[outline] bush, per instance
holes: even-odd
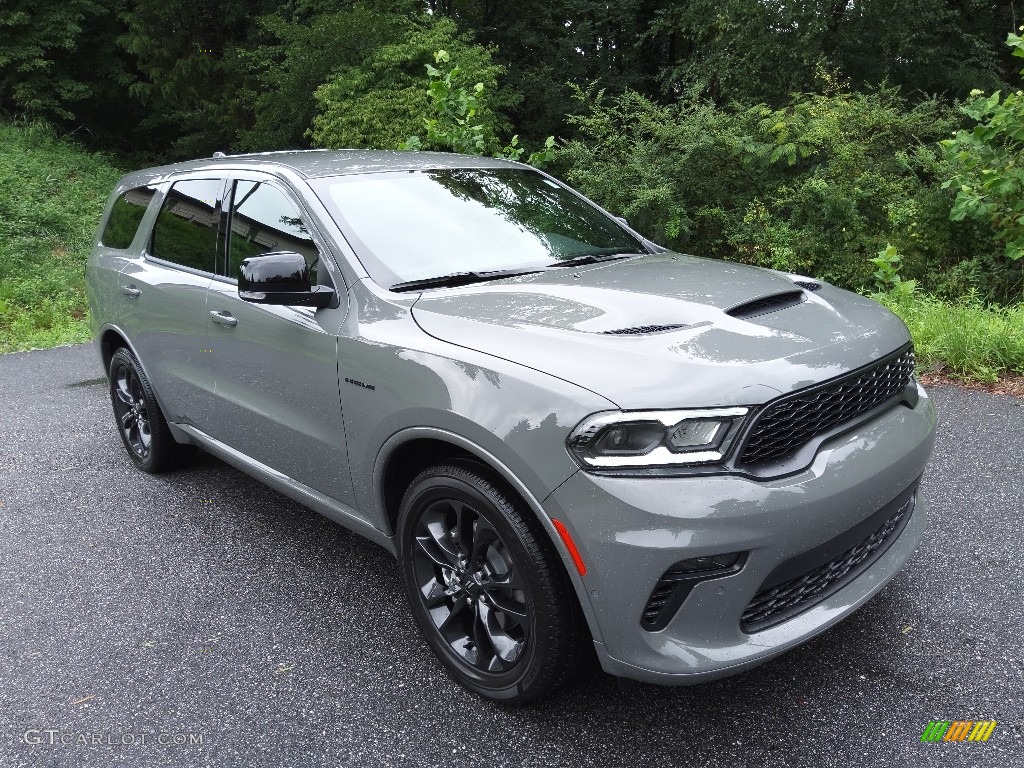
[[[950,218],[957,221],[972,219],[986,225],[999,241],[1001,252],[991,259],[992,265],[1004,272],[1008,291],[1014,298],[1019,298],[1024,284],[1024,93],[1018,90],[1003,97],[999,91],[987,96],[978,91],[972,92],[972,98],[962,106],[962,111],[976,123],[972,130],[960,130],[952,138],[941,143],[952,165],[950,179],[942,186],[950,187],[957,192]],[[1024,57],[1024,39],[1012,33],[1007,40],[1015,56]]]
[[[495,122],[487,105],[486,88],[482,82],[475,83],[471,88],[460,82],[462,71],[452,60],[448,51],[441,50],[434,53],[434,61],[437,66],[427,64],[429,108],[427,116],[422,117],[423,133],[413,135],[398,144],[400,150],[417,151],[426,149],[476,155],[486,155],[516,161],[520,160],[525,150],[519,143],[518,135],[514,135],[505,146],[492,128]],[[548,136],[542,150],[531,153],[527,162],[539,167],[546,165],[556,156],[554,136]]]
[[[373,2],[358,2],[350,7],[317,14],[311,6],[297,6],[291,15],[283,10],[255,19],[254,26],[261,38],[258,45],[233,48],[233,65],[245,71],[245,86],[239,89],[237,100],[251,116],[251,127],[241,128],[235,147],[244,151],[274,150],[308,146],[307,135],[319,107],[313,95],[318,87],[333,79],[336,74],[359,66],[380,48],[404,40],[417,26],[405,16],[388,10]]]
[[[503,108],[517,101],[517,97],[498,87],[498,79],[504,69],[492,61],[490,49],[470,42],[468,37],[460,34],[450,18],[405,23],[407,31],[399,40],[382,46],[374,51],[360,64],[342,68],[315,92],[317,112],[309,135],[315,146],[331,148],[363,148],[394,149],[398,144],[421,130],[423,116],[429,114],[430,104],[424,82],[424,67],[432,62],[434,51],[445,50],[460,64],[456,85],[472,88],[475,83],[482,83],[489,93],[487,114],[482,116],[484,129],[493,134],[506,131],[508,126],[502,112]]]
[[[826,77],[826,94],[795,94],[787,107],[776,110],[763,106],[722,108],[705,101],[685,100],[663,107],[632,91],[607,100],[601,92],[576,92],[585,111],[569,118],[580,136],[566,145],[567,178],[604,205],[629,219],[641,232],[672,248],[784,270],[816,275],[851,289],[867,289],[874,281],[868,259],[890,243],[902,253],[902,272],[926,288],[954,296],[972,289],[996,297],[1006,275],[985,269],[984,253],[994,241],[990,233],[948,219],[954,195],[940,186],[948,167],[936,142],[958,125],[954,112],[931,100],[907,108],[896,89],[882,88],[865,93],[850,93]]]

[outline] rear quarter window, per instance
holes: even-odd
[[[136,233],[150,202],[156,191],[154,187],[144,186],[129,190],[121,195],[114,203],[100,238],[101,244],[107,247],[117,249],[124,249],[129,247],[133,241]]]

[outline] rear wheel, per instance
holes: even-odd
[[[423,471],[410,485],[401,504],[398,523],[402,579],[414,616],[432,649],[459,683],[483,696],[511,704],[527,703],[561,685],[573,674],[585,654],[580,652],[586,633],[581,612],[559,556],[537,520],[495,475],[471,462],[452,462]]]
[[[146,472],[157,473],[181,466],[195,454],[195,446],[177,443],[173,438],[153,393],[149,382],[133,354],[127,348],[121,347],[112,356],[109,372],[110,395],[120,436],[129,455],[138,468]]]

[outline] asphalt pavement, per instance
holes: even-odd
[[[204,454],[185,471],[154,477],[136,472],[118,440],[96,351],[88,345],[0,356],[0,768],[67,766],[275,766],[595,766],[1024,766],[1024,400],[945,387],[932,390],[942,418],[936,451],[923,485],[932,513],[923,543],[903,573],[861,610],[815,640],[753,671],[698,687],[622,689],[595,668],[564,693],[526,709],[507,709],[481,701],[451,682],[414,629],[390,554]],[[988,743],[920,742],[930,720],[997,720]]]

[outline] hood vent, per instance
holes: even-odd
[[[795,280],[794,284],[802,288],[807,291],[815,292],[821,289],[822,286],[819,283],[811,281]]]
[[[738,305],[726,311],[726,314],[738,319],[747,319],[775,312],[796,306],[807,300],[803,290],[787,291],[772,295],[763,297]]]
[[[672,325],[653,325],[625,328],[603,331],[602,334],[609,335],[639,335],[660,333],[689,327],[684,324],[674,324]]]

